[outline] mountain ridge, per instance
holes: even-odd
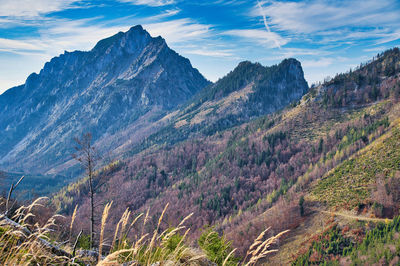
[[[367,66],[373,70],[369,72],[358,71],[343,74],[344,80],[353,86],[347,87],[338,84],[335,90],[325,89],[332,85],[327,82],[311,89],[298,103],[288,106],[284,109],[258,118],[234,127],[207,135],[202,135],[171,145],[155,144],[134,156],[122,160],[113,173],[109,173],[109,181],[106,188],[98,193],[100,198],[112,198],[116,206],[111,212],[111,217],[118,217],[126,208],[139,213],[151,208],[150,216],[162,212],[162,207],[169,203],[170,208],[167,219],[173,223],[192,212],[196,213],[191,221],[192,238],[196,238],[204,225],[215,226],[216,230],[223,232],[238,250],[239,254],[244,256],[253,239],[271,225],[273,233],[289,229],[303,237],[311,237],[295,230],[304,227],[303,222],[314,221],[314,212],[309,211],[309,206],[323,210],[324,202],[312,202],[305,196],[303,215],[300,209],[300,198],[313,188],[313,184],[331,170],[353,156],[357,156],[359,151],[390,130],[400,113],[400,106],[396,97],[400,87],[391,84],[400,84],[399,67],[399,60],[395,60],[395,72],[388,77],[378,69],[383,68],[399,55],[399,51],[389,51]],[[84,214],[88,207],[87,200],[79,196],[86,189],[82,186],[71,185],[58,193],[52,200],[62,213],[71,214],[75,205],[79,203]],[[353,81],[360,73],[365,76],[365,80],[376,75],[379,81],[377,85],[380,91],[378,95],[366,93],[373,90],[368,81],[359,83]],[[296,249],[290,248],[286,258],[292,258],[293,252],[301,248],[296,243]],[[336,92],[339,101],[325,101],[331,98],[332,92]],[[365,209],[368,214],[372,211],[372,206],[368,205]],[[312,227],[311,232],[316,233],[321,227]],[[335,102],[340,102],[346,105],[337,106]],[[284,244],[291,243],[290,237]],[[279,254],[273,261],[279,261]],[[342,101],[349,96],[350,101]],[[109,222],[116,224],[117,220]]]
[[[124,33],[120,32],[108,38],[101,40],[89,51],[65,52],[46,63],[40,72],[31,74],[23,85],[12,88],[0,96],[0,125],[2,141],[0,139],[0,166],[11,172],[36,171],[40,174],[59,174],[63,172],[71,177],[78,173],[71,158],[67,154],[74,152],[72,139],[84,131],[91,132],[102,153],[115,149],[113,156],[119,157],[142,141],[152,140],[154,134],[162,142],[168,141],[170,128],[178,138],[172,142],[183,140],[195,135],[198,130],[202,134],[211,134],[217,130],[231,127],[285,107],[289,103],[299,100],[308,89],[300,63],[294,59],[288,59],[275,66],[265,67],[258,63],[242,62],[230,73],[213,85],[203,77],[196,69],[192,68],[190,61],[169,48],[162,37],[153,38],[140,25],[133,27]],[[214,88],[225,90],[218,98],[208,97]],[[247,71],[248,80],[242,80],[241,73]],[[190,123],[189,127],[178,128],[179,123]],[[191,110],[181,110],[186,106],[191,105]],[[198,109],[193,105],[197,105],[199,96],[201,100]],[[190,116],[195,117],[193,121],[186,120]],[[180,111],[175,115],[170,113],[176,110]],[[206,94],[208,102],[201,96]],[[238,95],[229,95],[237,91]]]
[[[74,98],[90,117],[85,122],[95,120],[93,128],[104,123],[102,119],[114,123],[113,116],[103,117],[98,115],[105,108],[129,125],[123,128],[108,127],[97,140],[97,147],[117,147],[123,156],[95,169],[94,182],[104,183],[95,193],[96,204],[114,207],[106,210],[107,226],[118,229],[126,214],[146,213],[142,233],[152,230],[163,232],[171,224],[177,224],[188,217],[189,229],[184,235],[188,242],[198,238],[203,227],[210,226],[225,237],[236,249],[236,254],[245,257],[253,239],[261,243],[263,239],[284,231],[288,234],[278,243],[281,251],[265,258],[264,263],[309,264],[328,261],[334,263],[356,261],[360,251],[372,250],[377,253],[358,259],[377,262],[376,257],[397,263],[399,246],[398,235],[400,196],[398,189],[400,182],[399,150],[400,132],[400,49],[394,48],[386,51],[367,63],[308,89],[300,62],[294,59],[285,59],[280,64],[269,67],[247,61],[242,62],[233,70],[214,84],[210,84],[203,78],[204,87],[188,91],[193,81],[189,75],[172,83],[184,82],[175,91],[183,95],[178,106],[168,99],[161,102],[172,90],[158,91],[163,82],[157,83],[165,72],[175,75],[186,73],[179,68],[163,69],[167,65],[178,62],[183,69],[195,70],[186,67],[190,62],[175,56],[175,52],[168,50],[164,41],[160,37],[149,45],[138,42],[142,52],[126,48],[138,54],[136,64],[106,62],[116,54],[122,58],[126,58],[123,32],[96,44],[96,51],[104,60],[94,60],[90,66],[101,70],[106,65],[110,70],[87,80],[85,75],[91,76],[79,67],[81,80],[71,79],[69,84],[92,83],[85,91],[73,86],[67,88],[77,89],[79,93],[68,95],[61,87],[57,87],[57,80],[72,74],[80,61],[67,53],[49,63],[43,73],[30,76],[26,86],[14,89],[9,95],[20,89],[28,90],[43,82],[40,75],[59,73],[60,69],[66,68],[65,72],[55,78],[53,89],[21,102],[30,104],[21,115],[26,118],[36,109],[45,114],[53,115],[40,100],[57,101],[57,93]],[[81,230],[88,231],[88,213],[93,210],[98,218],[102,215],[99,208],[91,209],[87,176],[76,182],[72,182],[53,196],[51,202],[58,213],[76,218],[74,236]],[[63,141],[73,135],[58,134],[63,125],[54,130],[42,127],[43,133]],[[123,109],[124,97],[127,103],[133,102],[142,109],[129,114]],[[55,173],[67,169],[70,160],[56,166]],[[144,90],[137,90],[134,98],[128,98],[135,84]],[[97,100],[91,108],[86,108],[85,99]],[[37,154],[45,150],[47,143],[38,143]],[[112,95],[116,88],[124,91],[126,95]],[[57,110],[68,110],[68,101],[64,106],[55,105]],[[382,246],[367,247],[371,239]],[[94,93],[100,86],[103,90],[101,95]],[[384,243],[391,243],[381,255]],[[3,112],[15,107],[4,105]],[[17,148],[30,150],[22,143]],[[161,214],[166,223],[156,219]],[[111,232],[105,232],[106,236],[112,238]],[[385,221],[386,225],[372,223]],[[131,31],[141,31],[139,26]],[[40,122],[40,117],[31,116]],[[103,94],[111,97],[102,99]],[[61,152],[60,146],[53,147]]]
[[[266,114],[272,113],[298,101],[308,90],[308,85],[304,78],[304,74],[300,62],[295,59],[285,59],[281,63],[271,66],[263,66],[259,63],[253,63],[246,61],[239,63],[237,67],[216,82],[206,87],[195,95],[178,110],[165,116],[163,119],[168,119],[171,123],[159,131],[148,136],[141,144],[134,147],[130,155],[134,154],[147,147],[154,145],[164,144],[171,145],[177,142],[201,135],[211,135],[217,132],[239,125]]]
[[[71,149],[65,145],[62,149],[57,138],[61,137],[72,147],[72,138],[84,131],[92,132],[95,140],[108,131],[112,134],[147,114],[156,117],[188,99],[198,91],[209,83],[198,71],[192,67],[189,61],[170,49],[162,38],[153,38],[140,26],[135,26],[125,33],[119,33],[97,44],[90,52],[67,52],[47,62],[39,74],[31,74],[24,85],[15,87],[0,95],[0,127],[2,135],[0,161],[2,165],[13,165],[22,170],[34,170],[38,165],[32,155],[40,153],[43,157],[43,149],[50,149],[48,156],[38,161],[48,160],[48,166],[38,163],[44,171],[51,170],[54,157],[61,157],[57,153],[64,153]],[[29,156],[22,153],[23,149]],[[54,144],[59,147],[50,147]]]

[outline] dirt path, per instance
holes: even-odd
[[[324,231],[329,226],[326,222],[327,220],[327,216],[334,215],[341,220],[356,220],[374,222],[385,222],[386,219],[378,218],[372,218],[363,216],[359,216],[341,212],[326,211],[319,208],[307,207],[307,219],[304,220],[299,227],[292,229],[280,244],[279,250],[276,254],[272,254],[263,265],[289,265],[293,261],[293,257],[303,246],[307,239]],[[390,221],[393,219],[387,219]]]
[[[355,220],[367,221],[378,222],[383,222],[388,221],[386,220],[392,221],[392,219],[384,218],[373,218],[361,216],[353,215],[339,212],[335,212],[320,210],[312,208],[311,210],[325,214],[333,215]]]

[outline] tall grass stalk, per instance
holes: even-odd
[[[39,198],[27,207],[23,206],[17,209],[12,221],[8,223],[0,215],[0,264],[5,265],[75,265],[79,264],[118,265],[122,264],[135,265],[151,265],[155,263],[161,265],[208,265],[212,263],[201,249],[192,247],[186,244],[190,229],[184,224],[193,216],[193,212],[187,216],[179,223],[177,227],[165,229],[161,226],[168,209],[168,204],[164,207],[152,234],[146,233],[146,226],[150,218],[149,209],[145,214],[141,214],[135,217],[128,209],[124,212],[116,226],[114,233],[109,239],[112,239],[110,251],[102,257],[103,250],[105,245],[107,221],[112,206],[112,202],[105,206],[101,220],[99,249],[95,260],[81,255],[74,257],[64,250],[71,250],[70,241],[63,242],[59,247],[63,256],[56,252],[55,245],[58,245],[53,238],[57,228],[57,220],[63,216],[53,215],[42,227],[37,223],[32,224],[28,223],[36,218],[33,209],[42,205],[46,198]],[[264,239],[269,227],[257,237],[249,248],[245,259],[239,264],[246,266],[255,265],[269,254],[277,250],[271,248],[287,230],[265,240]],[[232,265],[231,258],[236,252],[232,249],[219,266]],[[69,241],[70,239],[78,207],[75,207],[69,227]],[[142,228],[137,230],[133,229],[141,226],[134,226],[143,218]]]
[[[99,247],[98,258],[99,262],[101,260],[103,243],[104,239],[104,232],[106,223],[109,213],[109,211],[112,205],[112,202],[107,204],[106,205],[104,209],[101,221],[101,227],[100,236]]]

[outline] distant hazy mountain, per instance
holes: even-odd
[[[10,89],[0,96],[0,167],[10,170],[49,173],[56,172],[55,167],[71,159],[70,155],[73,150],[73,137],[85,132],[92,132],[94,139],[102,142],[102,148],[116,146],[129,139],[138,125],[144,126],[161,115],[187,100],[210,83],[192,66],[188,59],[184,58],[169,48],[162,37],[153,38],[140,26],[135,26],[125,33],[121,32],[109,38],[99,41],[91,51],[85,52],[80,51],[66,52],[47,63],[39,74],[31,74],[23,85]]]

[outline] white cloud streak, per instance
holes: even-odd
[[[268,17],[268,24],[270,28],[285,32],[295,38],[301,39],[305,38],[323,43],[336,42],[340,42],[350,44],[354,41],[364,39],[376,38],[376,44],[383,43],[399,39],[400,35],[396,29],[400,27],[400,12],[398,12],[399,2],[395,0],[353,0],[331,1],[326,0],[294,1],[283,2],[274,0],[269,0],[256,4],[250,13],[252,17],[256,17],[260,15],[260,10],[259,6],[263,4],[263,11]]]
[[[264,30],[254,29],[246,29],[244,30],[229,30],[222,33],[224,35],[229,35],[237,37],[239,37],[249,40],[247,41],[255,42],[268,48],[277,48],[282,46],[286,44],[289,40],[273,32],[268,32]]]
[[[201,49],[197,49],[195,50],[185,50],[184,52],[187,54],[191,54],[204,56],[215,57],[230,57],[234,56],[233,52],[230,50],[215,50]]]
[[[269,5],[263,9],[268,15],[272,23],[279,29],[299,33],[310,33],[327,30],[340,27],[349,26],[357,27],[358,26],[371,26],[373,27],[387,25],[392,25],[395,21],[398,25],[400,22],[400,14],[391,8],[397,3],[393,0],[385,0],[377,1],[373,0],[353,1],[346,0],[338,2],[322,0],[314,0],[305,2],[283,2],[273,1],[263,2]],[[256,6],[252,12],[254,16],[258,14]]]
[[[400,31],[396,31],[396,32],[385,34],[378,40],[377,40],[375,44],[378,44],[376,45],[387,43],[392,41],[399,40],[400,38]]]
[[[39,51],[44,49],[43,43],[36,41],[27,42],[27,41],[14,40],[2,38],[0,38],[0,49],[4,51],[8,51],[10,52],[14,51],[16,52],[21,50],[30,51]]]
[[[268,25],[265,13],[264,12],[263,8],[259,1],[257,0],[257,4],[260,10],[261,16],[262,14],[264,24],[266,29],[267,29],[268,33],[271,33],[270,27]],[[276,45],[280,50],[281,48],[281,47],[278,41],[274,37],[274,41]],[[275,36],[272,34],[273,35],[269,34],[273,37]]]
[[[143,5],[155,7],[161,6],[170,5],[174,4],[176,2],[173,0],[117,0],[120,2],[125,3],[129,3],[135,5]]]
[[[94,23],[96,18],[91,19],[69,20],[62,19],[51,21],[46,21],[41,29],[39,29],[39,36],[16,40],[3,38],[0,38],[0,50],[17,54],[25,54],[30,52],[33,54],[41,53],[45,56],[54,56],[59,54],[66,50],[90,50],[99,40],[113,35],[120,31],[127,31],[131,26],[135,25],[131,19],[125,22],[121,21],[121,25],[111,26],[103,23]],[[148,19],[143,26],[153,37],[161,36],[166,39],[167,43],[174,45],[198,41],[210,36],[210,25],[200,24],[187,18],[160,22],[150,22]],[[176,14],[177,10],[164,13],[170,15]]]
[[[78,2],[81,0],[0,0],[0,16],[15,17],[20,17],[31,18],[40,16],[40,15],[62,10],[69,8],[71,8],[73,4]]]
[[[377,47],[363,49],[364,52],[381,52],[386,50],[388,48],[383,46],[379,46]]]
[[[144,24],[143,26],[153,37],[160,36],[166,39],[169,44],[175,44],[185,42],[194,42],[205,38],[210,36],[210,25],[202,24],[198,23],[187,18],[171,20],[170,21],[153,23]]]

